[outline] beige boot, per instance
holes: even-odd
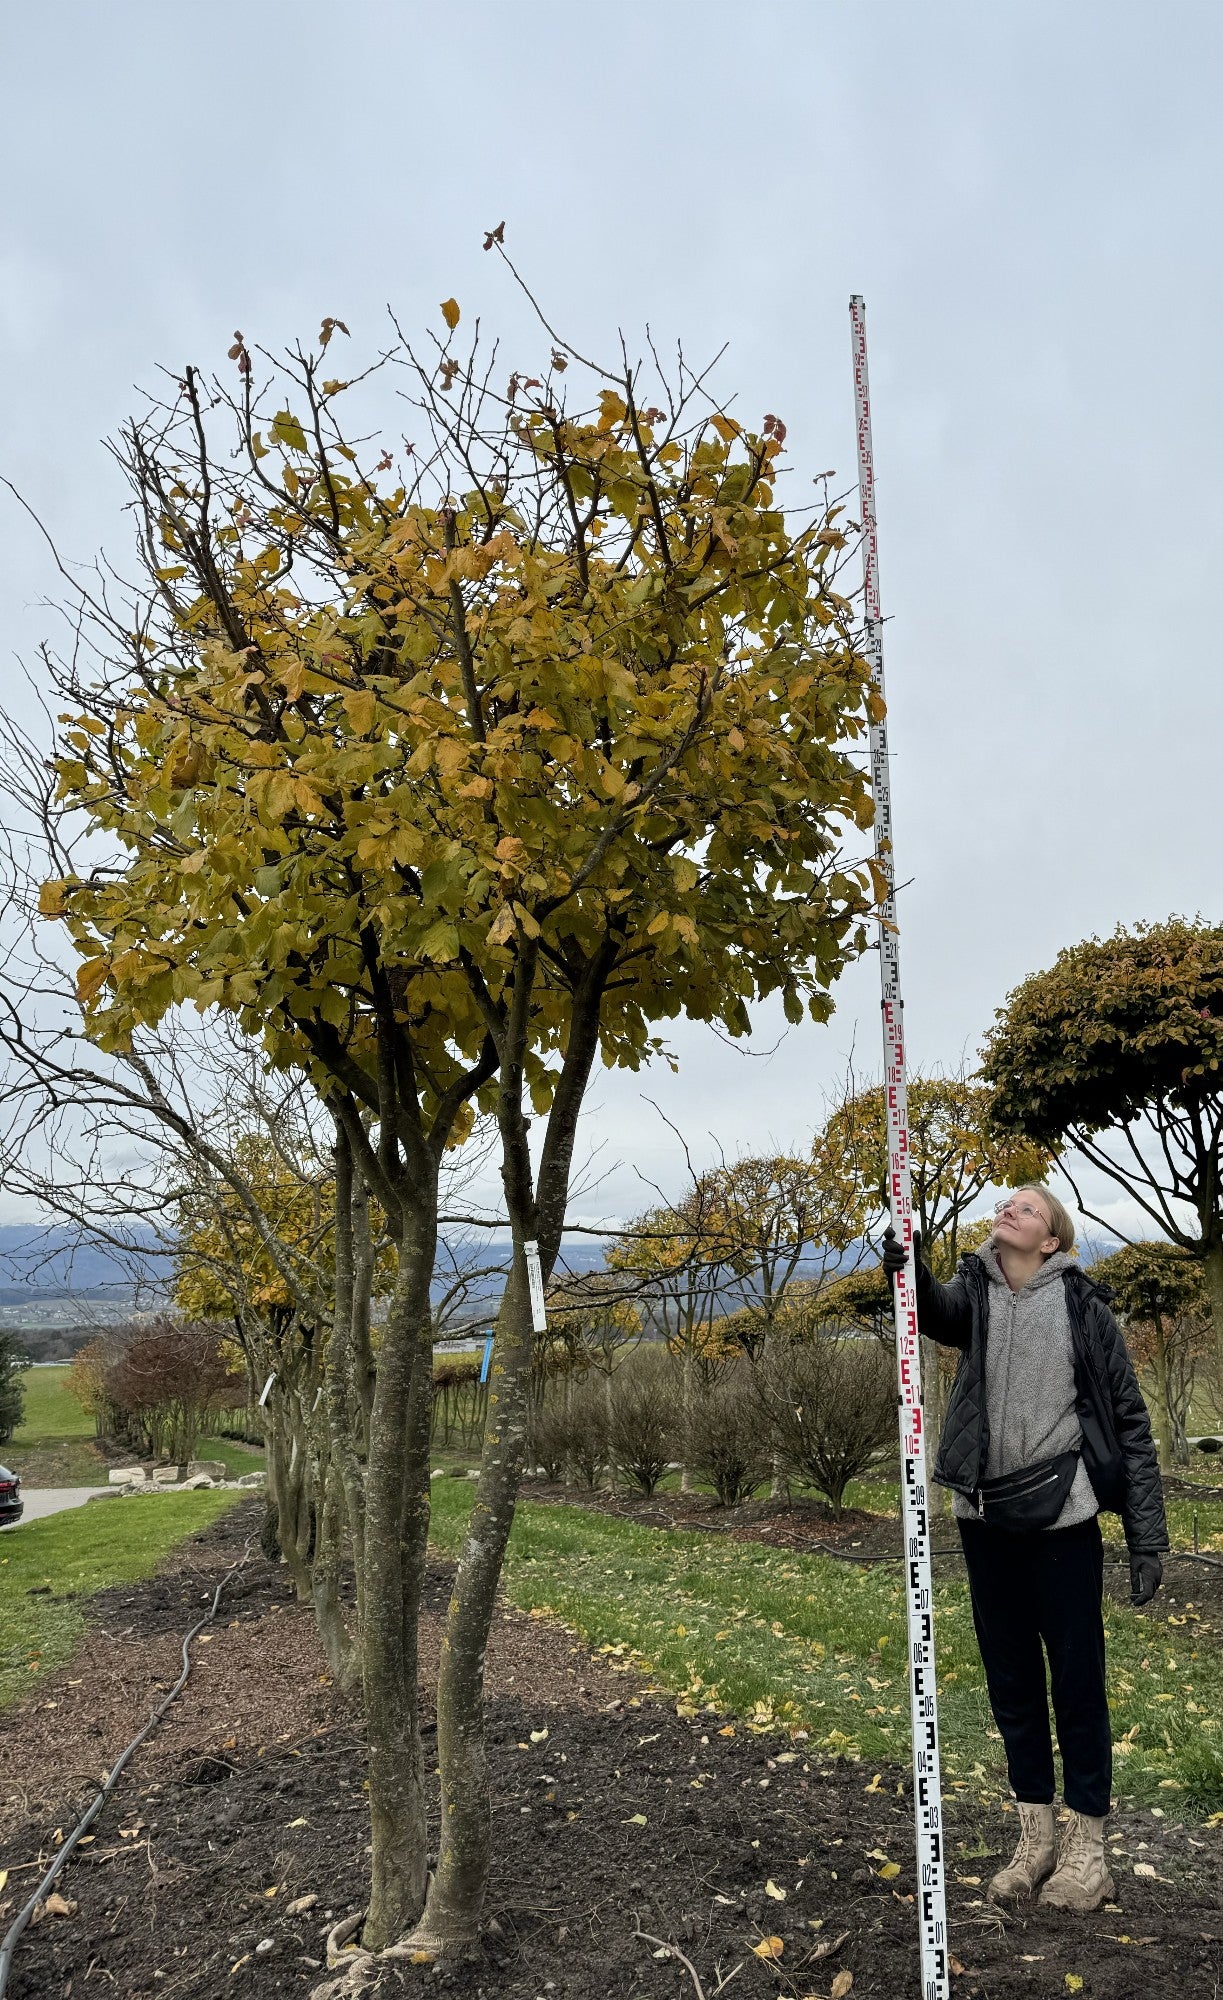
[[[1010,1863],[995,1874],[989,1885],[988,1894],[995,1901],[1030,1896],[1053,1873],[1057,1859],[1052,1805],[1042,1805],[1020,1802],[1017,1808],[1021,1822],[1020,1837]]]
[[[1039,1902],[1052,1907],[1080,1913],[1093,1911],[1115,1895],[1115,1886],[1104,1859],[1103,1839],[1104,1819],[1072,1812],[1061,1841],[1057,1868],[1042,1890]]]

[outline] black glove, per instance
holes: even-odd
[[[1138,1607],[1151,1601],[1162,1584],[1163,1566],[1160,1556],[1153,1552],[1135,1552],[1130,1555],[1131,1604]]]
[[[882,1241],[881,1260],[883,1270],[888,1279],[893,1279],[905,1269],[906,1259],[904,1249],[891,1225],[884,1232]],[[915,1263],[920,1261],[922,1240],[920,1233],[914,1233],[913,1246]]]

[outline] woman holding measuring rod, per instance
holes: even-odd
[[[1022,1827],[1015,1854],[989,1885],[995,1900],[1040,1894],[1040,1902],[1071,1911],[1092,1911],[1115,1893],[1102,1848],[1112,1777],[1111,1732],[1106,1692],[1099,1509],[1121,1514],[1130,1557],[1132,1603],[1146,1604],[1159,1588],[1168,1540],[1160,1477],[1148,1414],[1119,1330],[1102,1293],[1072,1257],[1074,1230],[1070,1214],[1046,1187],[1019,1187],[997,1206],[993,1234],[945,1286],[923,1265],[915,1240],[917,1313],[921,1334],[961,1351],[932,1477],[951,1491],[968,1571],[974,1620],[993,1714],[1003,1740]],[[1045,1673],[1047,1655],[1069,1821],[1059,1847],[1055,1838],[1053,1754]],[[889,1228],[884,1237],[882,1265],[890,1277],[904,1268],[904,1251]]]

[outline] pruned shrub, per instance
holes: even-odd
[[[804,1338],[773,1337],[755,1371],[755,1388],[770,1427],[773,1448],[783,1470],[826,1496],[836,1517],[841,1514],[846,1486],[894,1447],[896,1439],[896,1389],[893,1360],[876,1340],[834,1328],[823,1328]]]
[[[618,1471],[648,1499],[671,1461],[676,1442],[677,1416],[673,1390],[665,1378],[652,1382],[630,1376],[627,1371],[619,1378],[613,1376],[609,1433],[611,1458]]]
[[[532,1467],[542,1469],[549,1480],[556,1482],[562,1479],[570,1452],[570,1427],[561,1403],[546,1400],[531,1413],[529,1435],[528,1462]]]
[[[608,1412],[605,1382],[588,1379],[574,1387],[567,1419],[568,1461],[574,1477],[587,1488],[593,1489],[598,1485],[600,1474],[609,1461]]]
[[[687,1416],[685,1435],[685,1464],[711,1484],[722,1506],[736,1506],[751,1498],[770,1475],[770,1432],[767,1416],[753,1387],[751,1366],[745,1362],[734,1366],[706,1391],[693,1397]]]

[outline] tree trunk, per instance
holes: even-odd
[[[268,1492],[278,1518],[278,1541],[300,1603],[310,1603],[312,1595],[309,1563],[304,1559],[310,1536],[302,1534],[303,1504],[308,1508],[308,1499],[303,1494],[304,1461],[299,1449],[295,1454],[294,1391],[277,1386],[266,1409],[265,1431],[267,1452]]]
[[[1171,1404],[1167,1342],[1162,1314],[1157,1310],[1152,1317],[1155,1340],[1155,1367],[1157,1390],[1157,1421],[1156,1426],[1159,1462],[1161,1470],[1166,1472],[1172,1469],[1174,1456],[1175,1420]]]
[[[612,1386],[612,1361],[609,1356],[609,1363],[605,1376],[605,1404],[608,1439],[608,1448],[607,1467],[609,1488],[615,1493],[618,1486],[618,1469],[610,1444],[614,1415],[614,1402]]]
[[[1203,1253],[1203,1264],[1205,1283],[1210,1305],[1214,1334],[1216,1372],[1223,1382],[1223,1237],[1213,1234],[1207,1237]]]
[[[424,1773],[418,1721],[417,1626],[427,1543],[432,1326],[429,1293],[434,1261],[436,1201],[424,1199],[413,1216],[410,1240],[401,1242],[399,1271],[383,1331],[372,1406],[365,1498],[364,1621],[362,1636],[362,1677],[369,1749],[369,1793],[371,1828],[371,1892],[363,1939],[369,1950],[382,1950],[415,1924],[423,1906],[427,1873]]]
[[[533,1338],[525,1260],[519,1246],[499,1313],[490,1382],[487,1426],[479,1478],[442,1641],[437,1702],[439,1760],[442,1776],[439,1858],[424,1922],[413,1938],[418,1947],[435,1949],[475,1933],[482,1907],[490,1860],[490,1807],[483,1696],[486,1644],[525,1455],[528,1390]]]
[[[358,1671],[358,1655],[341,1600],[340,1581],[343,1547],[342,1528],[344,1508],[341,1484],[333,1462],[328,1462],[323,1469],[317,1506],[317,1522],[312,1575],[312,1595],[315,1617],[328,1665],[338,1685],[348,1690],[354,1686]]]
[[[690,1435],[694,1389],[695,1359],[690,1335],[685,1345],[682,1367],[681,1384],[681,1431],[683,1455],[680,1489],[683,1494],[691,1493],[693,1486],[692,1470],[688,1460],[688,1439]]]
[[[518,966],[502,1039],[498,1118],[507,1209],[514,1227],[514,1259],[499,1313],[480,1475],[444,1632],[438,1687],[438,1738],[442,1811],[438,1861],[423,1922],[413,1941],[429,1950],[472,1935],[478,1924],[488,1883],[491,1821],[482,1690],[487,1640],[523,1463],[534,1338],[524,1242],[538,1241],[543,1282],[549,1279],[562,1238],[577,1121],[597,1046],[601,989],[616,953],[590,968],[575,996],[565,1057],[552,1103],[534,1185],[522,1100],[534,961],[525,949]]]

